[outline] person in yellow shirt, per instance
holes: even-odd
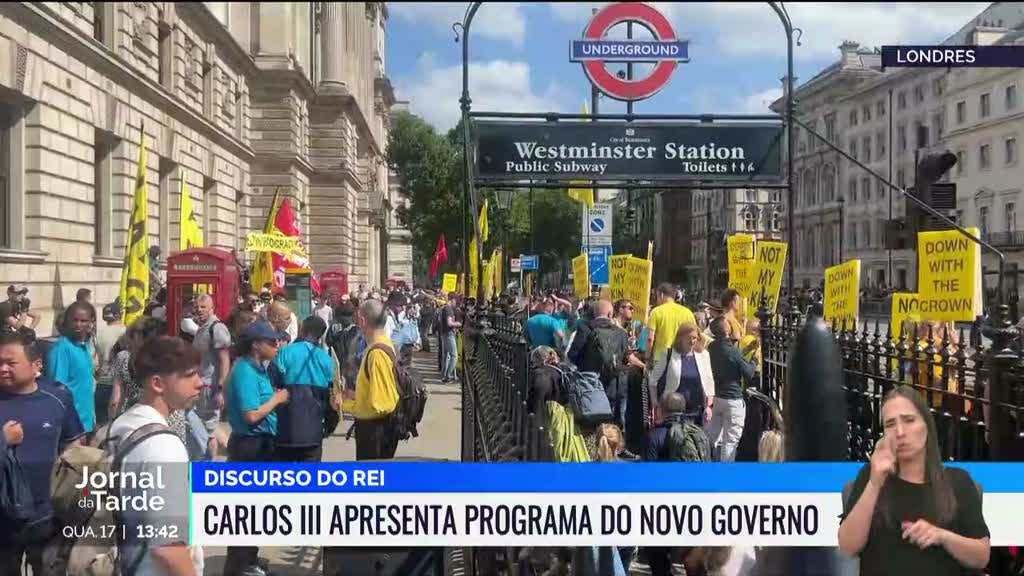
[[[392,416],[398,405],[399,395],[395,365],[396,352],[386,330],[386,316],[382,301],[370,299],[361,303],[357,316],[357,323],[368,344],[357,377],[355,391],[347,390],[343,391],[342,409],[355,417],[356,460],[387,459],[393,458],[397,447],[397,439],[392,430]]]
[[[746,331],[745,326],[741,320],[742,316],[741,308],[742,302],[739,292],[731,288],[723,292],[721,299],[721,306],[723,310],[723,315],[729,325],[731,338],[735,341],[739,341],[744,338]]]
[[[647,349],[649,353],[649,358],[657,358],[665,353],[673,343],[679,326],[688,323],[696,325],[695,315],[687,308],[675,302],[676,289],[670,284],[664,283],[658,286],[656,294],[659,304],[651,311],[648,321],[648,338]]]

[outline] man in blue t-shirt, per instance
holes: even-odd
[[[279,381],[274,384],[289,390],[289,403],[276,407],[277,427],[275,450],[279,460],[290,462],[319,462],[321,458],[325,419],[330,416],[329,411],[333,410],[330,403],[330,390],[334,375],[333,359],[318,345],[326,329],[326,322],[316,315],[307,318],[302,322],[297,341],[281,349],[274,361]]]
[[[546,298],[538,309],[538,313],[531,317],[526,323],[526,327],[529,343],[531,349],[540,346],[547,346],[557,350],[561,349],[565,336],[562,323],[552,315],[554,308],[554,303],[550,298]]]
[[[0,423],[4,427],[0,438],[0,449],[17,445],[17,456],[23,467],[34,501],[32,520],[19,534],[7,534],[4,527],[0,527],[0,574],[19,574],[22,559],[25,555],[34,575],[48,573],[43,566],[43,550],[59,535],[52,514],[50,499],[50,473],[59,454],[68,444],[79,439],[83,434],[82,426],[67,389],[52,382],[47,383],[38,377],[42,368],[41,347],[17,333],[0,333]]]
[[[65,314],[61,331],[61,336],[52,346],[46,356],[46,377],[67,386],[74,399],[74,405],[86,433],[93,433],[95,426],[95,382],[92,352],[89,343],[96,318],[95,308],[90,304],[77,300],[69,306]]]

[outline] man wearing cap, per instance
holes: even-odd
[[[111,360],[111,351],[119,339],[125,334],[126,330],[122,317],[122,310],[118,301],[102,307],[102,315],[105,325],[97,329],[95,350],[97,363],[97,387],[95,396],[97,421],[99,426],[107,422],[107,408],[112,391],[113,375],[110,370]]]
[[[30,328],[34,330],[38,325],[40,318],[39,313],[29,308],[27,297],[28,290],[27,286],[20,284],[12,284],[7,288],[8,297],[8,301],[13,307],[17,313],[18,323],[17,328],[26,327]]]

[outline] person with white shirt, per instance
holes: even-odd
[[[695,324],[685,323],[679,326],[673,345],[664,353],[655,358],[654,366],[649,376],[648,382],[654,421],[659,419],[658,407],[660,399],[673,392],[678,392],[685,397],[687,409],[687,417],[695,424],[702,427],[710,421],[715,395],[715,384],[709,352],[704,347],[700,332]]]
[[[199,372],[201,356],[198,350],[179,338],[162,336],[147,341],[133,359],[135,377],[141,388],[141,395],[138,403],[116,419],[109,429],[110,448],[123,456],[119,472],[131,474],[161,474],[163,479],[158,486],[142,488],[129,485],[122,489],[121,498],[142,497],[143,491],[149,497],[161,496],[166,504],[162,511],[133,511],[130,506],[121,517],[124,527],[125,539],[118,544],[119,550],[120,574],[195,576],[203,571],[202,550],[188,545],[189,526],[188,509],[189,496],[188,453],[184,443],[168,426],[167,418],[173,411],[193,409],[203,387]],[[169,527],[154,534],[144,531],[147,526]]]

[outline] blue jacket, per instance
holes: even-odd
[[[330,390],[334,375],[333,362],[328,354],[319,346],[304,340],[299,340],[282,348],[274,362],[275,387],[285,387],[289,392],[289,402],[276,408],[277,424],[276,445],[288,447],[307,447],[320,445],[323,439],[324,417],[330,408]]]

